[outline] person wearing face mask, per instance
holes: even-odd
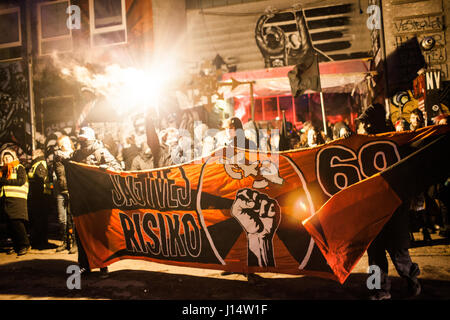
[[[31,247],[29,238],[27,232],[28,212],[27,204],[28,192],[29,190],[27,173],[25,168],[20,162],[14,150],[10,149],[5,149],[0,156],[1,165],[0,178],[0,214],[4,214],[6,218],[7,229],[13,241],[13,248],[7,251],[8,255],[16,252],[19,257],[28,253]]]

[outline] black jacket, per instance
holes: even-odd
[[[121,171],[123,169],[119,163],[103,144],[100,140],[94,140],[92,141],[86,141],[82,144],[81,148],[75,151],[72,157],[73,162],[74,161],[97,166],[106,165],[108,169],[117,171]]]
[[[45,157],[38,157],[32,161],[31,166],[28,172],[29,182],[29,192],[28,199],[39,199],[43,197],[44,191],[44,183],[47,183],[49,179],[47,167],[42,163],[38,164],[33,171],[33,166],[39,162],[45,161]]]
[[[55,191],[58,193],[65,192],[68,190],[67,186],[67,182],[66,178],[64,165],[63,162],[69,159],[70,159],[71,155],[70,153],[65,152],[61,150],[57,150],[54,152],[53,165],[53,169],[56,176]]]

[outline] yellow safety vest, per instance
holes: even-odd
[[[27,180],[23,185],[19,186],[6,185],[2,186],[0,194],[1,197],[5,196],[6,197],[13,197],[18,198],[27,199],[29,187],[28,182]],[[24,167],[20,164],[15,167],[14,167],[10,177],[7,179],[10,180],[17,179],[17,173],[19,166],[20,166]]]
[[[28,177],[31,179],[33,178],[37,167],[42,163],[46,170],[47,168],[47,164],[45,160],[40,160],[42,161],[39,161],[34,164],[33,165],[28,173]],[[50,179],[46,178],[48,179],[44,179],[44,194],[51,194],[52,185],[51,182],[47,181]]]

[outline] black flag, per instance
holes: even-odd
[[[300,46],[301,50],[299,54],[297,55],[298,59],[297,63],[293,69],[287,73],[290,83],[292,95],[296,97],[302,94],[306,90],[321,91],[320,76],[318,62],[318,56],[312,44],[311,38],[307,27],[303,9],[300,14],[296,13],[296,21],[300,37]]]
[[[286,118],[284,109],[283,111],[282,128],[281,128],[279,144],[279,151],[283,151],[291,149],[290,148],[289,143],[289,139],[287,129]]]

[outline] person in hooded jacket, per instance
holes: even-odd
[[[408,203],[402,205],[395,211],[390,220],[386,223],[381,231],[372,242],[367,250],[369,266],[377,266],[380,271],[380,288],[376,288],[374,294],[370,296],[370,300],[386,300],[391,298],[390,290],[391,284],[388,275],[388,261],[386,255],[387,251],[399,275],[407,281],[409,292],[411,296],[416,296],[420,294],[421,290],[421,286],[417,278],[420,273],[419,265],[412,262],[409,252],[410,245],[409,226]],[[363,134],[377,134],[389,131],[386,121],[385,114],[385,108],[380,104],[373,104],[366,109],[357,119],[359,123],[358,133]]]
[[[27,231],[28,215],[28,208],[27,204],[28,192],[29,187],[27,173],[25,168],[20,162],[14,150],[10,149],[4,149],[0,155],[1,168],[0,175],[0,214],[5,214],[7,231],[11,236],[13,243],[13,248],[7,251],[8,255],[16,252],[19,257],[28,253],[30,249],[30,242]]]
[[[89,127],[82,127],[78,135],[78,139],[80,144],[80,148],[74,152],[71,160],[91,165],[99,166],[99,167],[115,171],[121,171],[122,169],[121,165],[109,151],[104,147],[103,143],[95,138],[95,133],[93,129]],[[75,234],[78,250],[78,261],[80,268],[81,274],[87,275],[91,272],[86,254],[78,237],[75,228]],[[108,267],[100,268],[101,276],[99,277],[104,278],[108,277]]]

